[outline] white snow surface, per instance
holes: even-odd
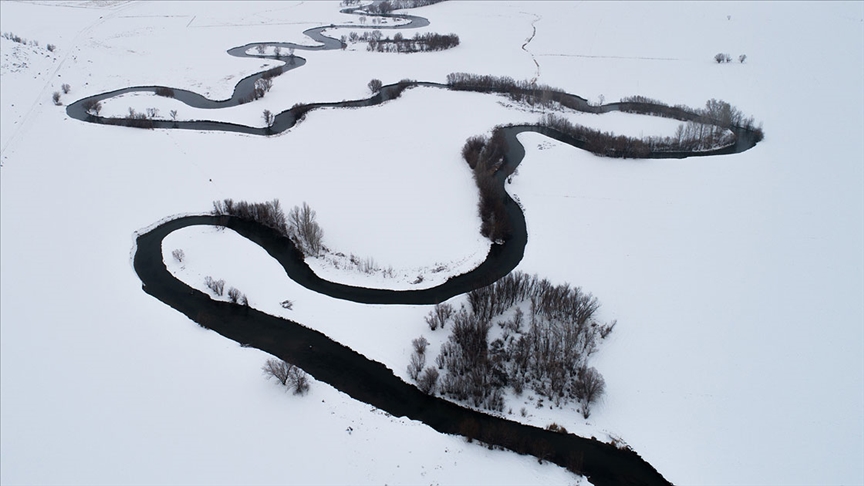
[[[143,292],[130,262],[136,232],[174,214],[207,212],[212,201],[228,197],[258,202],[278,198],[288,207],[307,201],[317,212],[329,249],[393,268],[393,279],[310,261],[324,278],[374,288],[419,288],[468,270],[482,260],[490,245],[480,237],[476,187],[459,153],[465,140],[502,123],[534,122],[539,116],[498,97],[418,87],[381,106],[355,110],[316,110],[289,132],[267,138],[223,133],[133,129],[80,123],[50,102],[64,82],[73,86],[62,102],[129,86],[170,85],[224,100],[241,78],[277,62],[230,57],[225,50],[252,42],[310,42],[301,31],[316,26],[357,22],[334,2],[5,2],[0,2],[0,30],[40,41],[40,48],[0,41],[0,484],[571,484],[585,481],[561,468],[438,433],[423,424],[385,414],[313,379],[311,393],[299,398],[264,380],[259,369],[268,356],[207,331]],[[583,287],[602,301],[601,318],[619,322],[593,363],[607,380],[606,396],[586,422],[574,409],[537,408],[529,393],[508,399],[509,418],[540,426],[555,422],[580,435],[622,439],[674,484],[864,484],[864,143],[864,3],[617,3],[453,1],[409,11],[432,22],[420,32],[457,33],[462,45],[449,51],[403,55],[366,52],[361,43],[342,51],[298,52],[308,63],[278,78],[264,99],[226,110],[193,110],[171,99],[139,94],[106,101],[103,114],[158,106],[163,117],[176,108],[180,119],[212,119],[263,126],[262,110],[278,112],[298,103],[364,98],[372,77],[389,84],[404,78],[442,82],[449,72],[506,75],[558,87],[593,101],[639,94],[674,104],[700,106],[709,98],[724,99],[763,122],[767,138],[749,152],[730,156],[642,161],[599,158],[534,133],[519,135],[528,153],[508,189],[525,207],[530,241],[518,270]],[[165,239],[164,260],[178,277],[201,290],[207,275],[245,292],[254,307],[307,325],[389,367],[405,381],[411,339],[424,335],[435,353],[447,336],[422,322],[430,306],[372,306],[334,300],[294,284],[263,250],[227,229],[187,228]],[[672,135],[676,121],[616,113],[601,115],[567,114],[576,123],[630,135]],[[716,52],[748,55],[745,63],[715,64]],[[174,248],[185,250],[182,265],[170,257]]]

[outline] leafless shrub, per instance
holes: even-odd
[[[382,83],[380,79],[372,79],[367,85],[371,92],[375,93],[379,92],[382,86]]]
[[[224,292],[224,287],[225,283],[223,279],[218,280],[214,280],[212,277],[208,276],[205,279],[205,285],[209,288],[218,296],[222,296]]]
[[[71,88],[69,84],[64,83],[61,87],[64,94],[68,94],[70,92]]]
[[[228,291],[228,296],[231,303],[237,304],[245,306],[248,306],[248,300],[245,294],[232,286]]]
[[[578,372],[578,377],[575,383],[576,395],[580,402],[582,410],[582,415],[586,420],[590,415],[590,407],[601,397],[605,390],[605,381],[601,375],[593,368],[588,368],[583,365]]]
[[[412,380],[417,380],[420,373],[423,369],[425,365],[425,355],[421,355],[416,353],[412,353],[409,364],[407,369],[409,376]]]
[[[267,379],[274,377],[283,385],[294,390],[294,394],[303,394],[309,390],[309,382],[307,374],[300,368],[292,364],[278,359],[272,358],[267,360],[262,368],[263,373]]]
[[[420,355],[424,355],[427,347],[429,344],[425,337],[422,336],[413,340],[412,341],[412,345],[415,353]]]
[[[311,256],[317,256],[323,247],[323,231],[315,220],[316,216],[316,212],[310,208],[305,201],[301,207],[296,206],[289,212],[288,219],[289,232],[291,236],[306,255]]]
[[[82,103],[82,108],[89,114],[98,116],[101,110],[102,106],[100,102],[93,99],[88,99]]]
[[[272,78],[263,78],[263,77],[256,80],[254,84],[252,95],[252,99],[255,100],[262,98],[271,89],[272,85]]]
[[[290,372],[289,381],[290,385],[294,390],[294,394],[304,395],[309,390],[310,386],[307,374],[301,369],[295,366]]]
[[[427,367],[419,377],[417,383],[418,388],[423,392],[430,395],[435,393],[436,388],[439,377],[439,371],[434,367]]]
[[[55,91],[52,95],[52,100],[54,104],[58,106],[62,104],[60,100],[61,95],[59,91]]]
[[[55,51],[56,47],[55,45],[51,44],[47,44],[46,48],[47,48],[48,51],[53,52]]]
[[[435,306],[433,310],[429,312],[425,319],[431,330],[435,330],[439,327],[444,328],[446,323],[453,314],[454,310],[452,306],[448,303],[440,303]]]
[[[288,310],[292,310],[293,308],[293,302],[290,300],[285,300],[280,303],[281,307]]]
[[[174,258],[178,263],[182,263],[185,258],[185,254],[183,250],[181,249],[176,249],[172,251],[172,255]]]
[[[265,122],[267,127],[270,128],[273,126],[275,120],[275,116],[270,110],[266,109],[263,112],[262,116]]]
[[[282,385],[287,385],[290,378],[290,373],[294,366],[282,360],[272,358],[267,360],[262,368],[262,370],[266,377],[268,379],[272,377],[277,379]]]

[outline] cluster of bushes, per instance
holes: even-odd
[[[267,379],[275,378],[284,386],[294,391],[294,394],[305,394],[309,389],[309,382],[307,374],[301,369],[294,365],[278,359],[271,358],[267,360],[265,364],[261,369]]]
[[[392,265],[385,268],[382,267],[371,257],[362,258],[358,257],[352,253],[347,258],[346,268],[352,268],[360,272],[371,275],[380,272],[383,276],[392,278],[394,275],[394,271]],[[344,253],[337,253],[336,256],[345,257]],[[334,260],[333,262],[338,269],[339,264]]]
[[[751,131],[761,136],[762,132],[761,127],[756,127],[754,116],[746,117],[744,113],[730,104],[722,100],[711,99],[707,101],[704,108],[696,109],[683,105],[677,105],[671,106],[661,101],[638,95],[622,98],[618,107],[621,112],[644,114],[694,122],[709,125],[715,125],[723,129],[739,128]]]
[[[224,294],[225,281],[222,279],[216,280],[209,276],[205,277],[205,285],[218,296],[223,296]],[[230,302],[245,306],[249,305],[248,299],[244,293],[233,287],[230,287],[228,291],[228,295]]]
[[[251,93],[245,97],[243,97],[238,100],[239,104],[243,104],[263,98],[268,91],[272,88],[272,77],[263,77],[256,80]]]
[[[414,8],[430,5],[442,2],[443,0],[386,0],[378,4],[371,4],[366,9],[367,13],[378,14],[386,14],[394,10]],[[361,0],[343,0],[339,3],[343,6],[359,5]]]
[[[715,62],[719,64],[722,63],[728,63],[732,62],[732,56],[727,53],[719,53],[714,56]],[[745,53],[738,56],[739,63],[744,63],[747,57]]]
[[[438,304],[426,319],[432,328],[444,327],[444,323],[452,321],[451,333],[436,359],[437,368],[444,371],[437,387],[441,394],[457,400],[470,402],[475,406],[497,411],[503,411],[503,390],[508,387],[520,395],[527,387],[559,406],[573,400],[579,401],[583,416],[588,419],[591,405],[601,397],[605,386],[603,378],[594,368],[588,366],[588,359],[598,348],[599,344],[614,328],[615,323],[604,325],[595,321],[594,315],[600,305],[595,297],[567,284],[555,286],[545,279],[515,272],[486,287],[470,292],[468,296],[470,311],[463,307],[455,313],[449,304]],[[489,332],[495,322],[503,329],[503,337],[489,343]],[[408,373],[420,383],[422,377],[419,372],[424,362],[412,362]]]
[[[228,215],[262,224],[275,230],[284,236],[290,238],[306,256],[317,256],[323,248],[323,231],[315,220],[317,214],[304,202],[302,207],[295,206],[285,215],[278,199],[262,203],[251,203],[244,201],[233,201],[230,197],[220,201],[214,201],[212,214],[218,216]]]
[[[383,36],[379,29],[359,35],[355,32],[349,33],[348,40],[354,43],[362,41],[367,43],[367,50],[377,52],[402,53],[409,53],[435,51],[445,50],[458,46],[460,42],[458,35],[450,33],[445,35],[434,33],[416,34],[411,38],[406,38],[398,31],[393,38]]]
[[[478,209],[481,220],[481,235],[495,242],[501,242],[510,236],[512,230],[505,209],[505,192],[501,183],[497,179],[495,175],[504,163],[508,146],[503,133],[500,129],[495,129],[490,137],[480,136],[475,136],[468,139],[462,150],[462,155],[473,172],[474,179],[479,191],[479,198]]]
[[[489,75],[479,75],[467,73],[451,73],[447,75],[446,82],[449,88],[455,90],[492,92],[504,94],[515,102],[523,102],[533,106],[552,108],[560,106],[582,111],[586,111],[588,105],[586,100],[567,93],[560,89],[545,85],[533,83],[529,81],[517,81],[510,77],[506,76],[501,77]]]
[[[101,102],[91,98],[86,100],[82,103],[82,107],[88,114],[98,116],[98,115],[102,108]]]
[[[31,45],[29,46],[39,47],[39,42],[35,40],[30,41],[15,34],[10,32],[3,32],[2,37],[12,41],[18,43],[25,45]],[[47,44],[46,49],[50,52],[55,52],[56,46],[52,44]]]
[[[154,108],[147,108],[145,112],[140,113],[130,107],[127,117],[114,117],[106,118],[102,121],[107,124],[138,128],[151,129],[154,127],[154,120],[158,113],[158,109]],[[90,105],[90,109],[84,106],[88,113],[93,114],[98,114],[98,110],[101,109],[101,104],[97,103]],[[87,101],[88,106],[90,100]]]
[[[441,2],[445,0],[390,0],[389,2],[393,10],[397,10],[413,8],[417,8],[425,6],[432,5]]]

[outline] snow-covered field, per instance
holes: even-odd
[[[465,139],[505,122],[534,122],[539,116],[497,97],[420,87],[383,106],[354,110],[317,110],[285,134],[268,138],[222,133],[141,130],[81,123],[50,101],[64,82],[72,88],[63,103],[123,87],[161,85],[193,90],[217,100],[229,97],[237,80],[277,63],[231,57],[225,50],[252,42],[309,42],[300,32],[319,25],[358,23],[357,17],[339,13],[338,2],[0,2],[0,30],[40,41],[39,47],[0,41],[0,484],[573,484],[580,479],[558,467],[439,434],[423,424],[388,416],[317,381],[305,397],[293,396],[260,376],[265,354],[210,333],[142,291],[130,262],[135,232],[171,215],[206,212],[216,199],[281,200],[285,207],[307,202],[317,211],[328,248],[393,269],[394,279],[317,264],[316,271],[333,280],[372,287],[410,288],[421,273],[427,286],[482,261],[489,244],[479,237],[475,186],[459,152]],[[165,98],[137,95],[104,103],[106,112],[159,106],[162,116],[177,108],[180,119],[206,118],[262,126],[261,110],[282,111],[297,103],[364,98],[370,78],[389,83],[405,78],[442,82],[450,71],[505,75],[559,87],[595,102],[637,94],[698,107],[710,98],[724,99],[764,123],[767,138],[754,149],[734,156],[644,161],[602,159],[535,134],[519,135],[528,154],[508,190],[524,204],[530,238],[520,270],[580,286],[599,297],[603,319],[619,322],[594,364],[606,376],[607,394],[587,422],[574,409],[538,409],[526,396],[511,399],[512,419],[543,426],[554,421],[583,436],[621,437],[674,484],[863,484],[864,480],[864,60],[864,3],[703,3],[451,2],[412,10],[432,23],[420,32],[457,33],[462,45],[449,51],[408,55],[369,53],[359,43],[344,51],[300,52],[308,64],[277,78],[264,100],[224,110],[195,110]],[[424,334],[435,351],[447,336],[424,325],[428,306],[372,306],[332,300],[290,282],[260,248],[228,231],[189,227],[166,240],[165,256],[177,276],[200,288],[208,274],[244,291],[256,308],[309,325],[406,376],[411,339]],[[672,134],[678,122],[615,113],[569,116],[578,123],[635,136]],[[716,52],[748,55],[745,63],[715,64]],[[175,247],[186,253],[183,269],[169,258]],[[292,311],[278,306],[286,298],[295,302]],[[331,29],[336,38],[352,29]]]

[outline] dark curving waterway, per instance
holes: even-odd
[[[306,288],[339,299],[372,304],[434,304],[492,283],[513,270],[521,261],[528,238],[524,214],[519,206],[502,190],[512,236],[500,244],[492,245],[485,261],[475,269],[430,289],[400,291],[355,287],[324,280],[311,270],[292,242],[275,231],[260,224],[228,216],[187,216],[164,222],[138,235],[133,265],[142,282],[144,291],[205,327],[243,345],[255,347],[294,364],[354,398],[370,404],[393,415],[418,420],[443,433],[463,435],[524,454],[531,454],[585,475],[596,485],[641,484],[669,484],[655,469],[632,450],[622,450],[596,440],[548,431],[472,410],[421,392],[394,375],[388,368],[296,322],[269,315],[254,309],[216,300],[176,279],[166,268],[162,256],[163,238],[180,229],[197,225],[226,226],[265,249],[283,267],[287,276]],[[313,103],[279,113],[272,128],[264,128],[204,120],[178,122],[153,120],[153,128],[220,131],[268,136],[291,129],[309,111],[320,107],[355,108],[374,106],[399,97],[403,89],[417,87],[451,89],[445,84],[412,81],[385,86],[375,96],[353,101]],[[504,164],[494,176],[501,187],[523,159],[526,152],[516,136],[529,130],[583,149],[586,143],[548,127],[523,125],[503,127],[508,146]],[[174,98],[192,108],[215,109],[236,106],[252,91],[255,81],[264,75],[260,72],[239,80],[230,99],[214,101],[190,90],[174,89]],[[230,49],[227,54],[237,57],[270,58],[275,57],[250,53],[258,44],[307,51],[340,49],[341,42],[322,33],[333,25],[309,29],[304,33],[319,44],[311,46],[277,42],[252,43]],[[648,158],[677,158],[738,153],[752,148],[757,142],[749,130],[734,128],[737,143],[708,152],[655,152]],[[104,124],[112,120],[86,113],[83,105],[89,100],[100,101],[130,92],[155,92],[159,86],[125,88],[80,99],[66,108],[70,117],[89,123]],[[596,113],[633,109],[633,103],[613,103],[599,107],[589,105],[584,98],[564,93],[575,108]],[[391,14],[385,16],[409,20],[405,25],[342,26],[346,28],[405,29],[430,25],[423,17]],[[305,66],[306,59],[294,55],[280,58],[282,73]],[[494,91],[479,88],[466,90],[489,93]],[[681,113],[683,121],[691,115]]]

